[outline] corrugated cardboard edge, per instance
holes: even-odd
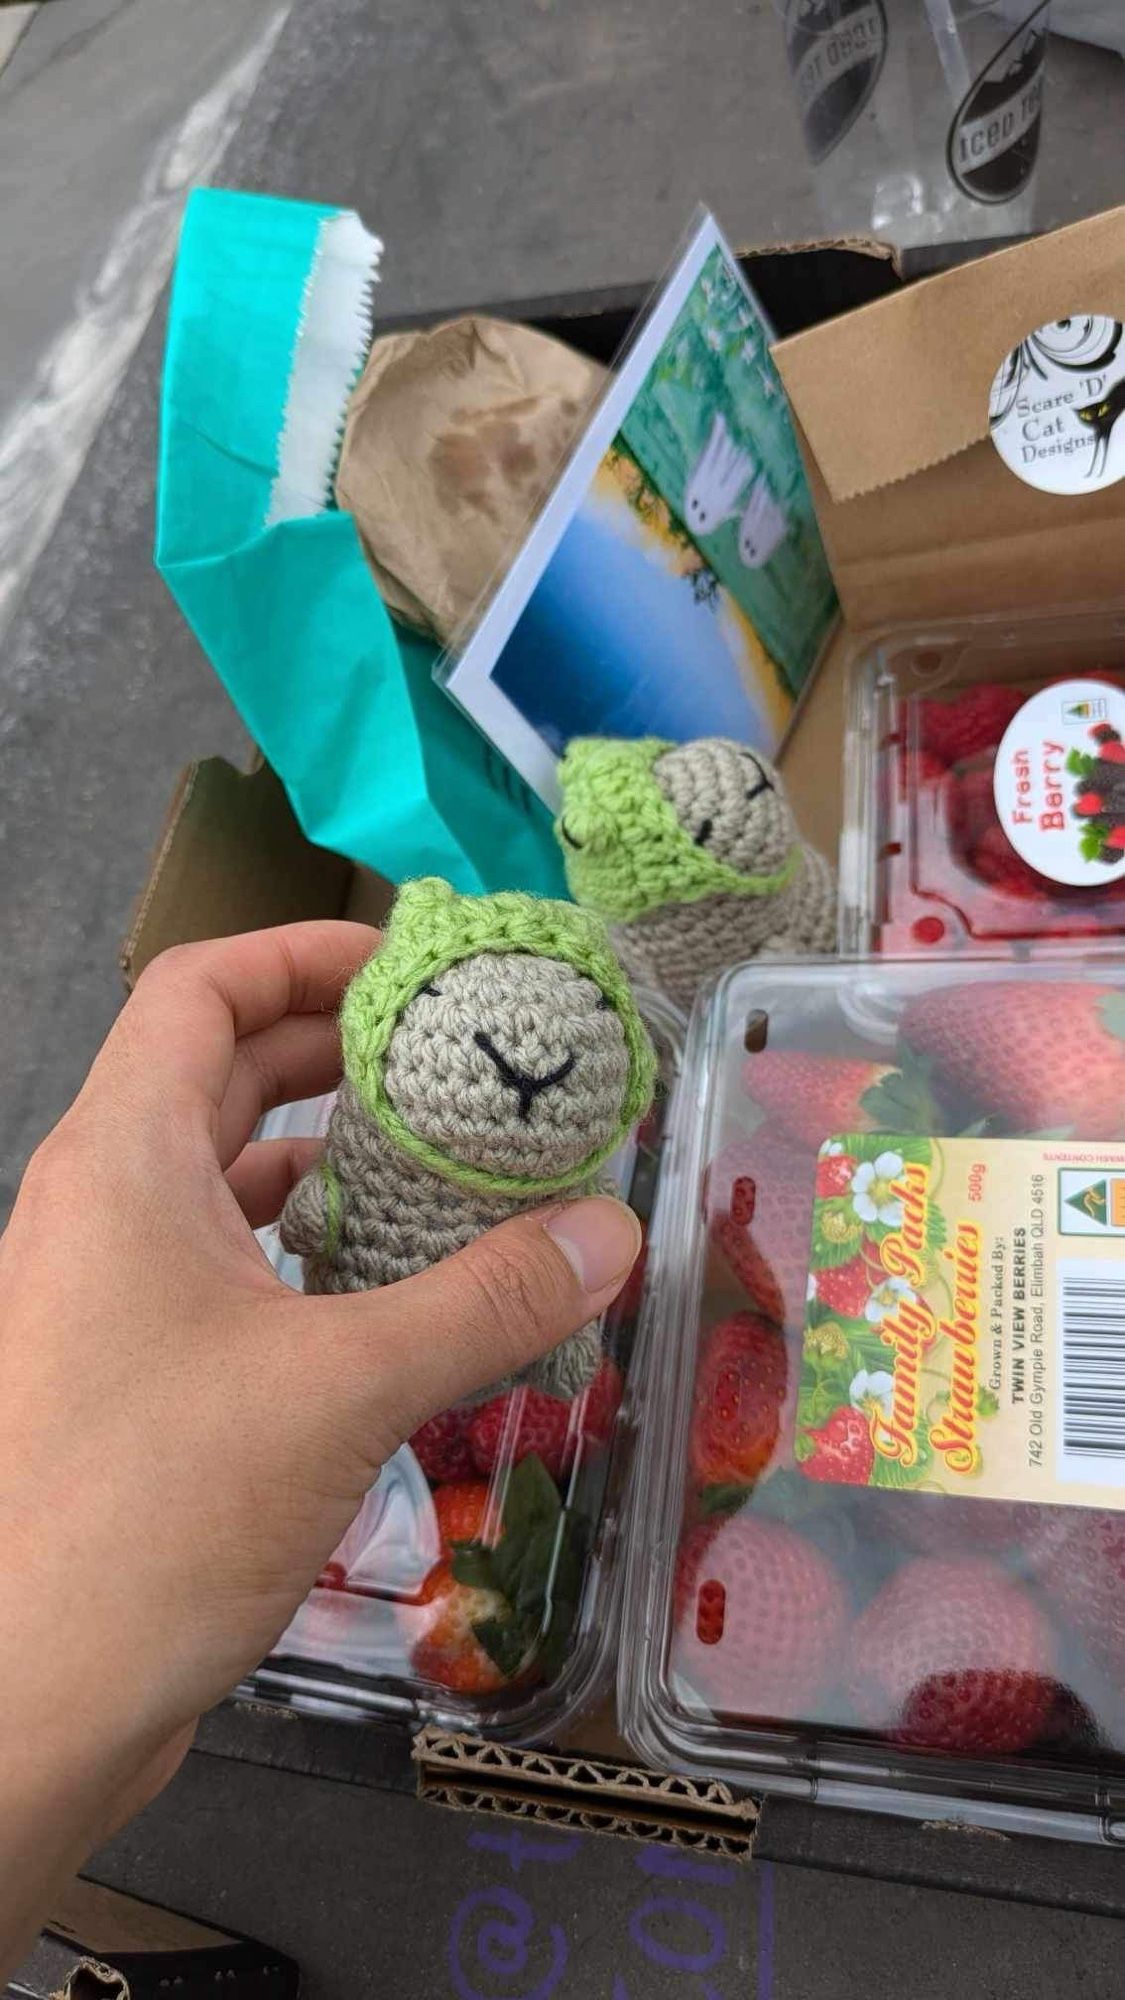
[[[756,1799],[738,1796],[722,1782],[658,1773],[642,1767],[532,1749],[510,1750],[502,1745],[427,1728],[419,1732],[413,1746],[420,1798],[455,1810],[493,1813],[505,1817],[594,1832],[613,1833],[735,1859],[750,1856],[760,1807]]]

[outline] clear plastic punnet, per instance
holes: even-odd
[[[603,1320],[601,1362],[591,1382],[569,1402],[532,1387],[500,1387],[471,1404],[438,1414],[387,1462],[353,1523],[270,1658],[248,1680],[247,1691],[290,1707],[359,1718],[369,1716],[485,1734],[516,1743],[547,1740],[599,1693],[612,1669],[621,1580],[619,1521],[633,1434],[645,1403],[645,1358],[637,1338],[647,1246],[625,1289]],[[655,995],[637,996],[658,1055],[659,1083],[653,1109],[606,1170],[647,1227],[661,1167],[665,1120],[682,1053],[683,1018]],[[330,1097],[292,1105],[262,1121],[264,1136],[323,1135],[334,1100]],[[283,1252],[275,1227],[259,1232],[263,1248],[286,1283],[302,1288],[302,1261]]]
[[[649,1242],[645,1343],[652,1356],[633,1492],[618,1689],[621,1724],[646,1763],[764,1791],[1085,1839],[1125,1842],[1125,963],[879,960],[751,963],[730,971],[695,1008]]]
[[[1082,955],[1119,951],[1125,943],[1125,607],[1033,617],[982,616],[886,632],[851,664],[845,750],[845,821],[841,847],[841,950],[854,953],[1031,957],[1058,949]]]

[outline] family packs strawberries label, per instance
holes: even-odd
[[[996,810],[1009,841],[1025,862],[1051,881],[1089,889],[1125,875],[1125,692],[1110,683],[1091,679],[1057,683],[1036,693],[1019,710],[1007,728],[996,756],[993,775]]]
[[[1014,1500],[1125,1508],[1125,1147],[1032,1140],[895,1138],[865,1133],[828,1142],[819,1156],[796,1444],[797,1462],[810,1477],[854,1484]]]

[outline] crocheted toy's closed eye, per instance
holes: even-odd
[[[391,914],[382,948],[349,985],[340,1014],[345,1072],[364,1110],[397,1148],[459,1187],[535,1198],[589,1180],[644,1113],[652,1097],[656,1062],[631,992],[599,919],[573,906],[511,892],[477,898],[458,895],[443,881],[430,878],[403,885]]]

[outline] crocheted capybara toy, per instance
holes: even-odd
[[[421,879],[401,887],[380,949],[350,983],[340,1013],[344,1073],[319,1161],[292,1190],[281,1216],[282,1245],[304,1259],[306,1291],[339,1292],[382,1286],[417,1273],[497,1223],[558,1193],[576,1195],[599,1188],[599,1171],[651,1103],[656,1060],[627,982],[599,919],[572,906],[517,893],[462,897],[438,879]],[[599,1328],[592,1323],[534,1366],[523,1378],[561,1396],[572,1396],[594,1376],[601,1358]]]
[[[655,738],[628,740],[587,738],[571,742],[558,770],[564,803],[557,824],[572,896],[607,921],[615,948],[634,981],[662,991],[687,1011],[700,984],[724,967],[765,953],[790,955],[833,951],[836,937],[835,874],[821,855],[801,840],[776,769],[762,755],[726,738],[704,738],[679,747]]]

